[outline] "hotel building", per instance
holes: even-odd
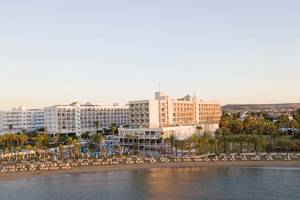
[[[109,106],[98,104],[92,103],[88,103],[81,106],[80,109],[81,130],[84,134],[84,132],[94,132],[98,131],[98,129],[108,128],[113,124],[114,124],[119,127],[127,125],[129,125],[129,111],[128,106],[115,104],[113,106]]]
[[[182,98],[172,99],[168,96],[160,92],[156,92],[154,100],[130,101],[129,104],[129,120],[130,128],[119,128],[119,141],[125,146],[129,144],[130,139],[135,138],[142,141],[146,140],[146,143],[141,143],[141,145],[157,144],[161,138],[167,138],[174,133],[179,139],[184,139],[197,132],[208,132],[212,134],[218,129],[221,116],[221,107],[218,101],[209,101],[197,100],[197,98],[188,95]]]
[[[12,109],[11,111],[1,111],[0,114],[0,133],[4,134],[5,133],[11,133],[18,132],[23,130],[27,130],[29,131],[44,127],[44,113],[43,109],[27,109],[23,107],[19,107],[19,108]]]
[[[47,127],[48,131],[51,135],[60,134],[74,134],[79,137],[82,133],[91,132],[96,132],[105,128],[109,128],[113,124],[120,126],[128,125],[129,121],[129,111],[128,106],[123,106],[116,104],[112,106],[106,106],[101,104],[91,103],[84,104],[82,105],[78,103],[73,103],[69,105],[58,105],[50,107],[45,108],[45,127]]]
[[[45,126],[50,134],[52,135],[59,134],[75,134],[76,136],[80,136],[81,132],[80,108],[80,103],[73,103],[69,105],[58,105],[44,108],[45,122]]]
[[[188,95],[182,98],[176,99],[171,99],[167,96],[162,93],[156,92],[154,100],[132,101],[129,102],[129,107],[130,115],[129,113],[130,126],[133,128],[153,128],[162,127],[177,126],[198,125],[204,127],[205,124],[213,124],[218,125],[221,115],[221,108],[220,104],[216,101],[209,101],[197,100],[196,97],[192,97]]]

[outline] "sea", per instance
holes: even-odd
[[[160,199],[164,200],[168,199],[173,200],[181,199],[202,200],[269,200],[300,200],[300,167],[234,167],[208,167],[174,168],[159,168],[136,170],[113,171],[82,173],[75,173],[46,176],[40,176],[23,179],[4,181],[0,181],[0,199],[3,200],[104,200],[113,200],[118,199],[125,200]]]

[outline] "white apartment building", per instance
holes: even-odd
[[[1,111],[0,114],[0,133],[11,133],[18,132],[23,130],[27,130],[29,131],[44,127],[44,113],[43,109],[27,109],[23,107],[18,107],[20,108],[15,108],[9,111]]]
[[[80,104],[78,103],[73,103],[69,105],[58,105],[44,108],[44,112],[45,126],[50,134],[52,135],[59,134],[74,134],[78,136],[81,134],[81,129],[80,108]]]
[[[78,103],[73,103],[69,105],[58,105],[50,107],[45,108],[45,127],[47,127],[49,133],[53,135],[58,134],[74,134],[79,137],[82,133],[89,132],[95,132],[100,130],[104,128],[109,128],[112,124],[116,124],[118,126],[123,126],[128,125],[129,121],[129,111],[128,106],[123,106],[116,104],[112,106],[108,106],[100,104],[94,103],[88,103],[82,105]]]
[[[95,132],[100,129],[106,128],[107,129],[113,124],[117,125],[119,127],[127,125],[129,125],[129,111],[128,106],[115,104],[112,106],[108,106],[100,104],[94,103],[86,103],[88,104],[81,105],[80,108],[81,130],[83,133],[86,132]]]
[[[129,102],[129,123],[131,127],[136,128],[141,128],[146,127],[150,128],[153,127],[159,127],[159,123],[158,112],[159,114],[158,105],[158,101],[154,100],[143,100],[141,101],[133,101]]]

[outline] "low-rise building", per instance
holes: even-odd
[[[163,144],[160,143],[165,139],[168,138],[172,135],[176,136],[177,140],[182,140],[186,139],[191,136],[198,131],[197,126],[193,126],[189,125],[190,126],[175,126],[171,127],[151,128],[119,128],[119,137],[120,145],[129,147],[135,145],[133,144],[137,145],[142,148],[140,149],[153,148]]]

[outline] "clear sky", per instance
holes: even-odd
[[[89,101],[111,103],[152,97],[159,83],[163,91],[174,97],[195,93],[201,99],[218,99],[222,104],[233,103],[267,103],[300,102],[300,0],[293,0],[154,0],[83,0],[12,0],[8,1],[0,0],[0,109],[7,109],[21,105],[28,107],[36,107],[76,101],[83,102]]]

